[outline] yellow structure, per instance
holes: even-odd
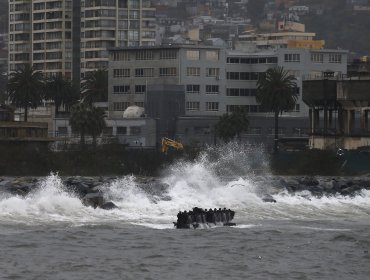
[[[183,149],[183,145],[180,143],[174,140],[164,137],[161,142],[161,152],[165,153],[166,152],[167,152],[169,147],[172,147],[177,150],[181,150]]]
[[[325,41],[323,40],[288,40],[288,48],[292,48],[309,49],[323,49],[325,44]]]

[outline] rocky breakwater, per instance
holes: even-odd
[[[61,178],[62,184],[61,190],[66,192],[81,199],[83,204],[88,207],[99,208],[107,210],[113,209],[118,207],[112,202],[107,200],[105,197],[101,187],[108,184],[115,178],[105,177],[68,177],[66,178]],[[3,195],[7,196],[16,195],[26,197],[26,196],[43,188],[43,182],[46,178],[28,177],[0,177],[0,196]]]
[[[309,192],[312,196],[317,197],[340,195],[343,196],[355,196],[360,194],[364,190],[370,190],[370,177],[366,176],[358,177],[338,177],[304,176],[274,176],[270,177],[256,177],[255,182],[259,188],[264,201],[269,202],[277,202],[272,200],[271,201],[271,194],[281,193],[283,190],[290,194],[303,194]]]

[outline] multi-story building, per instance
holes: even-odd
[[[19,1],[9,0],[9,71],[13,71],[26,64],[32,64],[37,70],[41,70],[47,75],[62,75],[70,79],[72,75],[72,0],[67,0]]]
[[[109,78],[109,118],[122,118],[123,111],[129,106],[135,105],[144,107],[147,96],[151,94],[151,87],[161,85],[168,86],[173,85],[182,86],[185,97],[185,112],[179,122],[177,134],[185,138],[190,135],[200,134],[197,128],[204,127],[200,131],[209,132],[220,115],[242,107],[249,113],[251,120],[251,127],[256,135],[260,136],[272,134],[273,122],[273,115],[262,111],[255,98],[256,92],[256,86],[259,76],[271,67],[282,66],[297,78],[297,90],[298,98],[297,103],[293,111],[284,113],[281,129],[281,133],[289,135],[296,133],[300,134],[308,130],[308,108],[302,101],[302,78],[318,75],[329,69],[337,75],[346,74],[347,52],[343,50],[305,49],[278,49],[266,51],[251,52],[240,50],[229,50],[221,47],[189,45],[173,46],[149,47],[115,48],[110,50]]]
[[[97,69],[103,69],[108,67],[108,53],[107,49],[113,47],[140,46],[150,46],[155,45],[156,38],[155,33],[155,9],[152,5],[150,0],[86,0],[81,2],[81,74]]]
[[[80,73],[97,69],[108,68],[108,48],[119,46],[149,46],[155,44],[155,9],[151,5],[151,0],[57,0],[49,0],[21,1],[9,0],[9,71],[13,71],[27,63],[42,71],[47,75],[61,74],[68,78],[79,79]]]
[[[321,40],[316,40],[315,38],[316,34],[309,32],[287,31],[281,32],[267,33],[249,34],[239,35],[239,41],[249,43],[255,45],[259,49],[284,48],[299,48],[320,49],[324,48],[325,41]]]

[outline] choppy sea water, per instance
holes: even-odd
[[[171,187],[165,193],[159,196],[148,193],[138,186],[137,179],[133,176],[121,177],[101,187],[108,199],[118,205],[119,209],[108,211],[85,207],[78,198],[64,191],[62,180],[56,174],[45,177],[40,183],[40,188],[26,197],[0,195],[0,279],[188,279],[369,279],[370,271],[370,192],[364,191],[353,197],[334,196],[318,198],[308,195],[291,195],[284,192],[271,192],[278,203],[264,203],[261,198],[261,190],[269,190],[272,186],[259,184],[250,168],[256,160],[264,162],[262,154],[251,160],[251,155],[235,147],[216,152],[219,156],[214,157],[214,151],[209,152],[193,162],[179,162],[168,168],[159,179]],[[172,225],[178,211],[189,209],[196,206],[205,208],[226,207],[235,210],[237,227],[222,227],[192,230],[175,230]]]

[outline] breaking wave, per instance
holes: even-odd
[[[46,224],[53,223],[65,223],[71,226],[105,224],[127,224],[145,226],[158,229],[171,228],[178,211],[191,209],[192,207],[213,208],[226,207],[236,211],[235,221],[242,229],[264,220],[314,220],[362,218],[368,218],[370,214],[370,191],[364,191],[353,197],[335,196],[318,198],[311,196],[309,192],[296,193],[292,195],[285,191],[269,185],[269,179],[259,180],[263,174],[270,177],[267,167],[267,161],[262,148],[242,146],[233,143],[227,146],[210,148],[202,154],[194,162],[179,161],[168,168],[160,178],[155,179],[155,185],[143,187],[139,179],[134,176],[126,176],[112,181],[100,187],[107,199],[115,203],[120,208],[109,211],[85,207],[79,198],[66,191],[63,181],[58,175],[52,174],[39,182],[39,188],[25,197],[0,194],[0,223]],[[271,195],[278,203],[266,203],[261,200],[265,194]],[[167,186],[159,192],[155,190],[156,185]],[[258,175],[253,173],[258,170]]]

